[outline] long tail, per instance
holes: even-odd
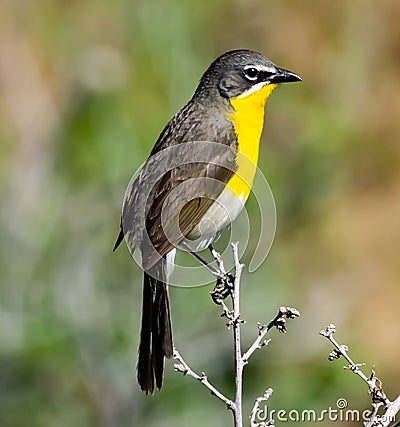
[[[154,392],[154,379],[158,390],[162,387],[164,367],[164,357],[171,358],[173,354],[173,348],[169,301],[167,286],[167,280],[166,263],[164,259],[155,265],[152,270],[152,276],[144,272],[142,317],[139,352],[137,371],[137,377],[140,387],[147,394]]]

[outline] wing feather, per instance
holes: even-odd
[[[148,160],[127,193],[124,202],[121,225],[131,251],[139,245],[142,252],[142,263],[145,268],[150,268],[163,256],[176,246],[200,221],[209,208],[218,197],[236,170],[236,154],[237,140],[232,123],[221,111],[189,102],[168,124],[161,134]]]

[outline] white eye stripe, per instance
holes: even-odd
[[[244,67],[244,71],[246,71],[252,68],[253,68],[260,72],[276,73],[276,68],[272,66],[271,67],[260,64],[255,64],[253,65],[248,65]]]
[[[257,64],[253,65],[248,65],[244,67],[244,76],[248,81],[256,83],[259,80],[266,80],[269,76],[274,75],[277,71],[276,67],[272,65],[271,67],[262,65],[263,64]]]

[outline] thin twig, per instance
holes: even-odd
[[[210,391],[212,395],[214,395],[222,401],[224,402],[228,409],[232,411],[236,411],[235,403],[224,395],[209,382],[207,377],[204,372],[200,375],[193,371],[185,361],[178,351],[175,348],[174,351],[173,358],[179,362],[179,363],[174,364],[174,370],[181,373],[184,375],[188,375],[199,381],[201,383]]]
[[[383,391],[381,386],[381,382],[375,376],[373,372],[369,378],[364,374],[360,368],[364,364],[356,364],[351,358],[348,354],[348,347],[344,345],[339,345],[333,336],[336,330],[335,325],[331,324],[324,330],[320,331],[320,334],[328,339],[334,346],[336,350],[332,353],[330,355],[329,359],[332,360],[342,355],[349,364],[350,365],[344,368],[350,370],[355,374],[359,376],[369,387],[369,391],[373,399],[373,402],[382,402],[385,406],[386,409],[391,403]],[[334,357],[336,353],[337,357]]]
[[[334,346],[339,354],[345,358],[349,363],[349,369],[355,374],[361,377],[369,386],[370,382],[367,376],[362,372],[360,368],[360,364],[356,364],[350,357],[347,353],[348,347],[339,345],[333,336],[335,332],[335,325],[331,324],[323,331],[320,331],[320,334],[326,337]],[[331,357],[333,360],[333,355]]]
[[[256,427],[260,424],[256,421],[256,416],[259,414],[260,410],[260,406],[261,402],[266,401],[269,399],[273,392],[272,388],[268,388],[270,389],[265,390],[264,394],[256,399],[249,418],[250,423],[250,427]],[[263,423],[266,425],[271,425],[271,424],[268,420],[267,423]]]
[[[320,331],[320,334],[328,339],[335,347],[328,357],[330,361],[337,359],[342,356],[350,364],[344,368],[350,370],[361,378],[365,382],[367,383],[372,400],[372,409],[369,421],[364,423],[364,427],[386,427],[395,420],[396,415],[400,410],[400,397],[399,395],[393,403],[387,398],[382,386],[382,382],[375,375],[374,369],[368,378],[359,368],[365,364],[356,364],[348,354],[348,347],[345,345],[339,345],[333,336],[336,330],[335,325],[329,324],[325,330]],[[378,415],[379,408],[383,405],[386,412],[382,415]],[[393,427],[399,424],[397,422]]]
[[[241,331],[240,324],[242,323],[240,317],[240,282],[241,274],[244,264],[240,263],[238,252],[238,243],[232,243],[232,247],[235,267],[235,276],[231,298],[232,296],[233,314],[233,334],[234,344],[235,366],[235,412],[234,410],[235,427],[242,427],[243,423],[242,418],[243,418],[242,411],[242,392],[243,370],[244,366],[242,358],[241,343]]]
[[[373,427],[377,426],[377,421],[378,413],[379,409],[383,404],[382,402],[378,402],[376,403],[372,403],[372,409],[369,421],[368,422],[364,422],[364,427]],[[378,425],[381,425],[380,422]]]
[[[211,252],[214,259],[223,277],[224,276],[226,275],[226,272],[222,258],[220,253],[216,251],[212,246],[211,248]]]
[[[390,422],[394,421],[396,416],[399,411],[400,413],[400,394],[389,406],[385,414],[385,418],[386,420],[382,427],[384,427],[388,426]],[[400,425],[400,420],[399,422],[394,425]]]
[[[221,315],[221,317],[225,317],[228,319],[228,323],[226,325],[228,328],[229,330],[233,324],[234,313],[232,309],[231,311],[224,300],[220,300],[220,304],[222,308],[223,312]]]
[[[391,402],[387,408],[386,412],[382,415],[378,415],[379,406],[384,405],[381,402],[373,403],[373,409],[369,422],[364,423],[364,427],[373,427],[377,426],[382,427],[388,427],[390,423],[394,422],[397,414],[400,410],[400,396],[398,396],[395,401]],[[396,423],[391,427],[400,426],[400,421]]]
[[[244,365],[248,364],[249,359],[256,350],[261,348],[269,343],[269,341],[264,339],[266,335],[274,326],[277,327],[278,331],[284,333],[286,332],[285,322],[285,318],[294,318],[300,316],[299,310],[289,307],[280,307],[280,308],[275,318],[270,321],[268,325],[258,325],[259,332],[257,338],[243,356],[242,359]]]

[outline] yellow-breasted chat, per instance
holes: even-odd
[[[263,127],[265,102],[279,83],[300,81],[300,77],[289,71],[278,67],[259,53],[248,50],[235,50],[227,52],[216,59],[204,73],[192,98],[167,124],[155,144],[146,163],[126,193],[121,220],[121,229],[114,248],[115,250],[125,237],[130,250],[140,248],[144,273],[142,315],[137,375],[140,388],[147,393],[153,393],[155,386],[161,388],[163,380],[164,358],[173,356],[173,345],[167,284],[169,272],[178,246],[194,252],[209,247],[222,231],[233,222],[243,208],[251,190],[257,166],[260,140]]]

